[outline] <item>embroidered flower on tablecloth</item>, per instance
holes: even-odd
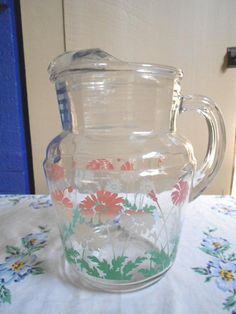
[[[236,198],[234,196],[230,195],[217,195],[213,197],[218,200],[220,199],[225,201],[230,202],[236,205]]]
[[[0,195],[0,201],[4,203],[6,202],[10,202],[13,205],[15,205],[21,202],[22,201],[32,197],[31,195],[19,195],[15,194],[17,195],[11,194],[13,195]],[[1,206],[1,202],[0,204]]]
[[[209,275],[215,278],[217,286],[222,290],[226,292],[232,292],[236,291],[236,264],[232,262],[220,260],[221,259],[216,259],[208,262],[207,267],[209,271]]]
[[[231,205],[230,203],[226,202],[225,203],[221,203],[215,204],[215,205],[211,207],[211,209],[217,211],[219,213],[229,216],[236,216],[236,205]]]
[[[235,217],[236,215],[236,201],[235,197],[228,195],[220,195],[218,196],[214,196],[214,200],[216,200],[215,204],[212,206],[211,207],[212,210],[217,211],[217,212],[226,216],[230,216]]]
[[[48,234],[49,230],[45,227],[39,225],[40,232],[35,233],[31,233],[27,235],[21,239],[23,247],[12,246],[8,245],[6,247],[6,252],[8,255],[3,263],[0,263],[0,303],[11,303],[11,292],[8,286],[12,283],[21,281],[30,274],[34,275],[38,275],[43,273],[43,268],[39,265],[43,262],[37,260],[38,258],[35,252],[45,247],[48,238]]]
[[[33,197],[33,201],[29,204],[29,207],[33,207],[34,209],[47,208],[52,206],[52,202],[50,197],[46,195],[43,195],[39,196]]]
[[[211,235],[217,230],[215,229],[209,229],[208,232],[204,232],[206,238],[203,239],[200,249],[205,253],[211,256],[211,260],[207,264],[205,267],[194,267],[193,270],[197,273],[206,277],[204,282],[208,282],[214,279],[217,287],[225,292],[230,293],[230,295],[228,295],[223,303],[223,310],[231,310],[235,311],[235,309],[231,309],[236,305],[236,254],[227,252],[230,247],[230,243],[225,239],[221,237],[215,237]]]
[[[207,253],[209,252],[207,251],[214,252],[221,252],[228,249],[230,245],[228,241],[225,239],[217,237],[215,237],[209,236],[202,240],[201,247],[201,249]]]
[[[189,191],[189,186],[187,181],[180,180],[177,184],[174,185],[174,190],[171,194],[171,196],[173,204],[177,206],[183,204],[185,201],[188,195]]]
[[[48,233],[46,232],[42,232],[38,233],[31,233],[22,238],[22,242],[23,246],[32,251],[35,251],[40,249],[44,247],[48,239]]]
[[[5,263],[1,264],[0,265],[0,272],[1,284],[9,284],[11,281],[18,282],[22,280],[28,275],[33,272],[34,266],[36,266],[37,255],[33,255],[27,256],[21,255],[19,256],[10,256],[5,258]]]

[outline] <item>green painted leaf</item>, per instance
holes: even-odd
[[[125,199],[123,203],[123,206],[127,209],[131,210],[140,211],[138,210],[143,211],[149,213],[153,213],[154,210],[156,210],[156,207],[152,205],[147,205],[147,204],[142,208],[138,209],[136,204],[131,204],[128,199]]]
[[[146,252],[146,253],[149,257],[150,261],[150,268],[148,269],[141,269],[137,271],[141,273],[142,273],[145,278],[148,277],[155,275],[156,273],[161,271],[165,269],[170,265],[171,259],[174,256],[168,256],[163,249],[161,250],[155,250]]]
[[[108,262],[104,259],[103,260],[99,262],[98,267],[97,265],[98,269],[99,269],[105,274],[108,276],[110,275],[111,269],[111,268]]]
[[[113,258],[112,263],[112,270],[115,271],[121,268],[123,264],[127,258],[126,256],[118,256],[117,258]]]
[[[138,257],[137,259],[136,257],[135,264],[137,265],[141,264],[141,263],[148,258],[145,257]]]
[[[68,263],[72,264],[76,264],[77,262],[77,257],[79,256],[79,252],[73,249],[74,248],[69,248],[65,247],[64,250],[65,258],[67,259]]]
[[[83,259],[77,259],[77,261],[80,265],[81,269],[84,269],[89,270],[90,268],[88,262]]]
[[[177,251],[179,239],[177,238],[174,243],[174,247],[170,255],[170,261],[174,261],[177,253]]]
[[[100,277],[98,270],[97,271],[96,267],[89,267],[88,263],[87,262],[83,260],[82,264],[80,265],[86,269],[88,275],[94,276],[96,277]]]
[[[94,256],[89,256],[88,258],[92,261],[97,264],[97,268],[103,272],[105,274],[109,276],[109,275],[111,271],[111,267],[108,262],[104,259],[101,261],[96,257]]]
[[[134,269],[136,268],[136,266],[134,262],[130,261],[129,260],[125,266],[124,265],[123,272],[124,274],[128,274],[130,272]]]
[[[87,273],[88,274],[95,277],[100,277],[99,274],[98,270],[94,267],[90,267],[88,263],[88,262],[83,259],[78,259],[77,261],[80,265],[81,269],[85,269]]]
[[[83,217],[81,217],[80,213],[77,208],[74,208],[73,211],[71,222],[68,224],[66,224],[65,223],[63,232],[61,236],[62,237],[62,241],[65,242],[70,236],[74,234],[76,225],[79,223],[82,224],[84,223],[84,221]]]
[[[158,266],[159,270],[159,271],[164,269],[165,268],[169,266],[170,262],[170,257],[166,254],[164,250],[163,249],[160,251],[154,251],[148,252],[151,256],[150,260],[156,264]]]
[[[142,209],[143,211],[149,213],[154,213],[152,212],[156,210],[156,207],[152,205],[148,206],[147,203]]]
[[[111,266],[104,258],[101,262],[98,258],[94,256],[89,256],[88,258],[93,262],[97,264],[98,265],[96,265],[99,270],[103,272],[103,274],[104,274],[102,278],[116,280],[124,280],[128,279],[122,272],[122,267],[124,263],[127,258],[126,256],[119,256],[115,258],[111,261]]]
[[[123,269],[123,273],[126,275],[137,267],[145,260],[147,259],[144,257],[138,257],[134,262],[130,261],[128,261],[126,265],[125,265]]]
[[[0,285],[0,303],[6,303],[11,304],[11,294],[10,290],[5,287],[4,285]]]
[[[130,210],[137,210],[137,208],[136,204],[131,204],[127,198],[126,198],[123,203],[123,206]]]
[[[226,302],[223,303],[224,307],[224,309],[229,310],[234,306],[236,305],[236,294],[234,294],[226,298],[225,302],[226,300]]]
[[[85,269],[88,274],[98,277],[107,279],[118,280],[128,280],[132,278],[132,274],[130,274],[131,271],[137,267],[146,259],[148,258],[144,257],[139,257],[134,261],[129,261],[125,264],[124,264],[127,258],[128,257],[123,255],[112,259],[111,263],[109,263],[105,259],[101,260],[100,260],[95,256],[88,256],[88,259],[92,262],[96,264],[96,268],[95,266],[92,268],[87,261],[80,259],[77,260],[81,267],[81,269]],[[99,270],[103,273],[103,275],[99,275],[98,269]]]
[[[196,267],[191,269],[195,270],[194,271],[202,275],[208,275],[209,274],[207,269],[202,267]]]
[[[12,255],[21,255],[21,251],[20,248],[13,246],[11,246],[7,245],[6,248],[6,253]]]
[[[94,262],[98,264],[100,263],[99,259],[97,257],[93,256],[88,256],[88,260],[89,259]]]
[[[88,271],[88,274],[92,276],[97,277],[99,278],[100,276],[98,271],[94,266],[92,269],[91,267]]]
[[[142,275],[146,278],[151,276],[156,275],[157,271],[156,269],[152,268],[148,269],[139,269],[138,272],[142,274],[144,274]]]

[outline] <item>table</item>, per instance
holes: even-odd
[[[202,196],[188,205],[176,260],[174,266],[160,282],[146,289],[136,292],[124,294],[111,294],[89,290],[81,286],[76,286],[68,280],[63,261],[63,255],[55,218],[55,213],[50,198],[45,195],[0,195],[0,281],[0,313],[22,313],[26,314],[49,313],[100,313],[104,314],[109,313],[149,314],[156,313],[175,314],[224,313],[236,314],[236,199],[230,196]]]

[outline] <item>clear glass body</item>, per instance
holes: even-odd
[[[96,49],[66,54],[57,58],[50,66],[51,77],[55,82],[62,122],[64,131],[49,144],[44,166],[52,199],[56,207],[60,232],[66,260],[74,270],[74,276],[85,284],[107,291],[132,291],[149,285],[160,279],[172,265],[176,255],[185,205],[201,191],[209,183],[219,166],[223,157],[216,154],[225,144],[223,123],[219,112],[214,113],[215,105],[204,103],[205,108],[210,108],[210,116],[206,117],[209,127],[209,143],[205,163],[195,175],[196,164],[191,144],[177,133],[175,124],[178,113],[187,110],[181,97],[179,81],[182,73],[173,68],[145,64],[139,65],[122,62],[100,50]],[[199,103],[203,104],[203,100],[188,98],[193,110],[204,112]],[[193,178],[196,181],[192,190]],[[210,99],[204,98],[206,102]]]

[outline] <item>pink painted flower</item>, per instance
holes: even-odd
[[[174,189],[176,189],[172,192],[171,196],[173,204],[177,206],[178,205],[180,205],[185,202],[186,199],[188,195],[189,189],[189,187],[188,182],[182,180],[175,184]]]
[[[52,192],[52,196],[53,200],[67,208],[68,208],[68,209],[73,207],[73,205],[69,198],[65,197],[64,196],[64,192],[63,192],[59,190]]]
[[[111,162],[105,159],[97,159],[95,160],[89,161],[87,164],[86,168],[90,170],[113,170],[114,168]]]
[[[69,208],[73,208],[73,204],[72,203],[69,199],[70,198],[64,197],[62,201],[62,205],[63,203],[64,207]]]
[[[60,181],[58,180],[63,179],[64,175],[64,168],[56,164],[54,164],[49,167],[48,166],[46,173],[47,171],[47,176],[48,176],[50,180],[55,181]]]
[[[163,156],[159,156],[161,157],[158,157],[156,161],[158,169],[160,167],[161,167],[164,162],[165,157]]]
[[[51,193],[53,200],[54,200],[58,202],[61,202],[64,196],[63,192],[59,190],[57,191],[52,192],[52,195]]]
[[[122,208],[122,204],[125,200],[121,197],[117,197],[119,196],[115,193],[113,193],[106,191],[99,191],[95,194],[92,194],[88,196],[81,202],[79,207],[80,207],[82,213],[86,213],[90,214],[95,213],[100,213],[98,212],[115,215],[119,214],[119,213]]]
[[[156,195],[154,191],[153,190],[149,192],[148,195],[155,203],[158,203],[158,200]]]
[[[160,204],[159,203],[158,198],[156,194],[152,189],[148,194],[148,195],[153,201],[153,203],[154,201],[160,210],[161,210]]]
[[[132,162],[131,164],[128,160],[127,162],[123,163],[120,168],[122,171],[133,171],[134,170],[134,166]]]

